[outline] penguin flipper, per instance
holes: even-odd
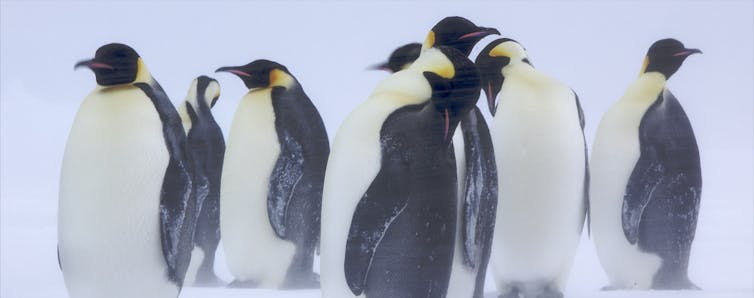
[[[60,257],[60,250],[58,245],[57,250],[57,257],[59,268],[62,272],[62,265]]]
[[[286,240],[286,216],[288,208],[298,185],[304,174],[304,158],[301,144],[292,137],[285,130],[281,130],[277,133],[284,134],[278,138],[282,141],[280,155],[271,174],[267,202],[268,217],[271,225],[277,236]]]
[[[461,230],[464,243],[463,258],[464,264],[472,268],[479,266],[485,267],[489,259],[492,238],[496,217],[498,189],[497,170],[492,142],[488,127],[480,110],[476,107],[460,122],[464,138],[466,162],[466,177],[458,177],[465,180],[464,199],[462,206],[463,210],[463,226]]]
[[[167,148],[170,155],[170,160],[164,176],[160,198],[160,226],[163,254],[167,267],[167,276],[181,288],[189,264],[193,245],[193,231],[196,220],[196,202],[193,196],[192,169],[189,163],[186,145],[187,141],[180,117],[167,96],[156,81],[149,84],[140,82],[133,84],[142,90],[152,101],[159,115],[163,125],[163,133]]]
[[[408,169],[400,165],[402,161],[394,160],[383,162],[382,168],[358,204],[354,212],[347,240],[344,268],[345,276],[348,286],[355,295],[361,295],[365,289],[367,277],[372,260],[381,240],[389,228],[393,220],[397,218],[407,205],[409,191],[405,176]]]
[[[589,162],[588,149],[584,131],[585,127],[585,118],[584,114],[579,98],[578,94],[573,90],[572,91],[574,95],[581,128],[582,132],[582,136],[584,143],[584,159],[585,167],[583,189],[583,211],[586,223],[588,235],[591,235],[590,210],[590,200],[589,196],[590,182],[590,177]],[[581,226],[579,232],[583,231],[583,226]]]
[[[639,230],[641,218],[645,208],[652,198],[652,193],[662,182],[664,174],[664,167],[656,160],[654,150],[648,150],[648,152],[642,152],[640,157],[629,179],[624,197],[622,208],[622,225],[625,237],[632,244],[636,244],[639,237]]]

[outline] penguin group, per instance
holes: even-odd
[[[237,76],[248,89],[239,102],[226,138],[211,111],[220,98],[220,82],[202,74],[191,82],[185,101],[176,108],[138,53],[126,44],[112,43],[98,48],[94,58],[77,62],[74,68],[87,67],[95,74],[96,86],[80,105],[66,144],[60,180],[58,224],[58,262],[70,297],[178,297],[185,286],[290,289],[321,289],[323,298],[359,297],[483,297],[488,266],[500,298],[562,298],[583,229],[587,229],[609,282],[602,290],[699,289],[688,277],[689,258],[699,211],[702,181],[699,151],[690,121],[678,100],[665,85],[688,56],[702,52],[673,39],[661,39],[650,46],[638,78],[602,117],[589,157],[582,104],[574,89],[534,67],[523,44],[510,38],[497,38],[482,46],[480,41],[502,32],[456,16],[439,20],[422,41],[398,47],[385,62],[369,68],[390,73],[342,122],[331,144],[322,117],[291,69],[267,58],[215,70]],[[227,283],[215,274],[215,255],[221,246],[233,280]],[[476,103],[482,95],[490,114],[486,117]],[[475,58],[469,57],[476,45],[482,48]]]

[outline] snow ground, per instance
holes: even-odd
[[[607,280],[598,262],[592,241],[583,236],[566,292],[567,297],[728,298],[754,298],[754,91],[751,86],[754,79],[754,3],[750,1],[650,1],[410,2],[349,3],[340,1],[290,2],[127,2],[40,2],[0,0],[0,207],[0,298],[67,297],[56,259],[57,183],[65,140],[79,102],[93,86],[93,76],[85,71],[73,72],[72,67],[77,60],[91,57],[98,46],[114,40],[134,45],[176,104],[183,100],[189,81],[220,66],[244,64],[252,57],[277,59],[294,72],[322,114],[331,138],[345,116],[386,74],[363,71],[366,66],[382,61],[397,45],[423,40],[427,29],[444,15],[462,15],[483,26],[494,26],[525,45],[535,65],[569,84],[579,93],[587,120],[587,140],[591,142],[601,115],[635,77],[647,47],[657,38],[674,37],[706,53],[689,59],[668,84],[689,115],[699,140],[704,179],[701,213],[690,265],[690,278],[705,290],[692,292],[599,292]],[[320,297],[317,291],[285,291],[185,288],[181,297],[197,298],[218,297]],[[224,92],[215,108],[219,124],[226,130],[244,86],[234,78],[217,75]],[[216,270],[226,281],[230,278],[221,255]],[[493,298],[494,284],[489,277],[486,289]],[[483,39],[481,47],[494,38]]]

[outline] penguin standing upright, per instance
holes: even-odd
[[[197,201],[198,211],[194,240],[195,245],[186,279],[188,283],[200,286],[214,286],[222,284],[214,272],[215,253],[220,239],[219,206],[221,177],[225,147],[222,131],[212,115],[211,109],[217,101],[220,95],[220,87],[217,81],[206,76],[200,76],[192,81],[190,88],[185,101],[178,110],[183,122],[183,126],[187,133],[188,152],[194,171],[195,196]]]
[[[221,199],[221,230],[228,267],[235,278],[233,286],[277,288],[319,288],[319,278],[313,271],[313,255],[319,241],[322,190],[329,148],[329,142],[322,119],[300,84],[284,65],[268,60],[257,60],[243,66],[220,68],[216,71],[229,72],[239,76],[249,90],[238,106],[229,135],[222,176]]]
[[[462,116],[459,126],[453,136],[457,174],[458,195],[455,251],[448,293],[448,297],[483,297],[484,285],[491,248],[495,220],[497,200],[497,171],[489,129],[480,110],[474,105],[471,111]],[[387,63],[382,63],[378,69],[395,72],[410,66],[417,57],[404,54],[413,43],[396,48]],[[418,51],[421,44],[415,44]]]
[[[499,178],[499,200],[493,247],[492,265],[497,287],[502,297],[561,297],[580,237],[587,208],[588,171],[583,130],[584,121],[578,98],[570,88],[533,68],[522,45],[506,38],[493,41],[481,52],[476,61],[482,78],[482,85],[487,95],[490,111],[495,117],[491,128]]]
[[[72,298],[103,297],[150,297],[159,298],[178,297],[190,259],[194,231],[196,206],[192,192],[192,171],[186,154],[186,140],[179,115],[160,86],[152,77],[136,51],[126,45],[113,43],[99,47],[94,59],[78,62],[75,67],[89,67],[96,76],[97,86],[83,101],[75,118],[65,150],[61,174],[58,221],[58,257],[68,293]]]
[[[479,95],[479,83],[478,74],[473,63],[455,49],[448,47],[439,47],[440,51],[453,62],[453,74],[444,73],[422,72],[432,93],[430,102],[402,107],[389,114],[380,128],[381,158],[379,170],[353,212],[346,246],[345,275],[351,291],[356,295],[364,294],[368,297],[446,297],[454,253],[457,195],[454,151],[451,143],[453,131],[461,118],[475,105]]]
[[[696,49],[688,49],[676,39],[662,39],[650,46],[638,79],[630,86],[622,98],[605,113],[597,131],[591,160],[594,176],[591,187],[592,209],[592,232],[600,262],[610,280],[609,289],[699,289],[689,280],[687,271],[691,245],[694,238],[700,202],[702,182],[699,152],[692,127],[680,103],[666,87],[667,80],[677,71],[688,56],[702,52]]]

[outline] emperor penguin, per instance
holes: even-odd
[[[586,146],[583,133],[584,119],[578,98],[569,87],[535,69],[530,62],[524,48],[514,40],[503,38],[494,41],[482,50],[476,61],[491,112],[494,118],[491,130],[499,178],[499,201],[491,261],[496,285],[502,297],[561,297],[578,245],[588,206],[588,173]]]
[[[192,170],[186,151],[186,139],[178,113],[137,52],[127,45],[113,43],[99,47],[93,59],[79,62],[75,67],[89,67],[96,76],[97,85],[81,104],[72,126],[65,150],[60,180],[58,226],[58,257],[68,294],[74,298],[103,297],[144,297],[165,298],[178,296],[190,261],[195,221],[196,204],[193,197]]]
[[[454,145],[457,174],[458,195],[456,233],[456,245],[448,291],[448,297],[468,297],[481,298],[484,294],[484,286],[492,242],[495,220],[497,200],[497,171],[489,128],[480,110],[475,106],[461,118],[460,128],[455,131],[452,141]],[[415,59],[398,54],[411,44],[395,49],[388,62],[379,69],[395,72],[411,65]],[[397,56],[402,59],[393,59]]]
[[[452,139],[453,131],[462,117],[470,111],[478,99],[480,90],[478,74],[473,63],[455,49],[441,46],[439,50],[453,62],[453,74],[449,76],[426,71],[422,73],[431,92],[430,100],[421,104],[404,106],[390,113],[380,128],[381,157],[379,171],[363,194],[353,213],[345,249],[345,278],[353,294],[371,297],[446,297],[451,270],[454,251],[457,197],[456,192],[456,167]]]
[[[606,289],[699,289],[689,280],[687,271],[691,246],[694,238],[700,202],[702,183],[699,151],[690,121],[679,102],[666,86],[667,80],[677,71],[688,56],[702,52],[697,49],[689,49],[676,39],[663,39],[654,43],[649,49],[639,76],[620,99],[606,112],[600,122],[595,139],[591,160],[594,176],[591,187],[592,209],[592,233],[601,265],[607,274],[610,284]]]
[[[316,108],[296,79],[284,65],[268,60],[261,59],[242,66],[218,68],[217,72],[229,72],[239,77],[250,91],[239,102],[230,130],[222,175],[220,219],[224,250],[228,266],[235,280],[230,286],[276,288],[319,288],[319,276],[313,272],[313,255],[319,241],[322,190],[329,149],[329,140],[322,120]]]
[[[223,283],[214,273],[215,254],[220,238],[219,208],[221,176],[225,149],[225,144],[222,131],[212,115],[211,109],[216,103],[220,95],[220,85],[216,80],[206,76],[200,76],[192,81],[184,103],[178,109],[187,135],[188,153],[195,173],[193,181],[196,186],[195,195],[198,208],[197,221],[195,229],[194,241],[195,245],[186,279],[187,283],[199,286],[216,286]]]

